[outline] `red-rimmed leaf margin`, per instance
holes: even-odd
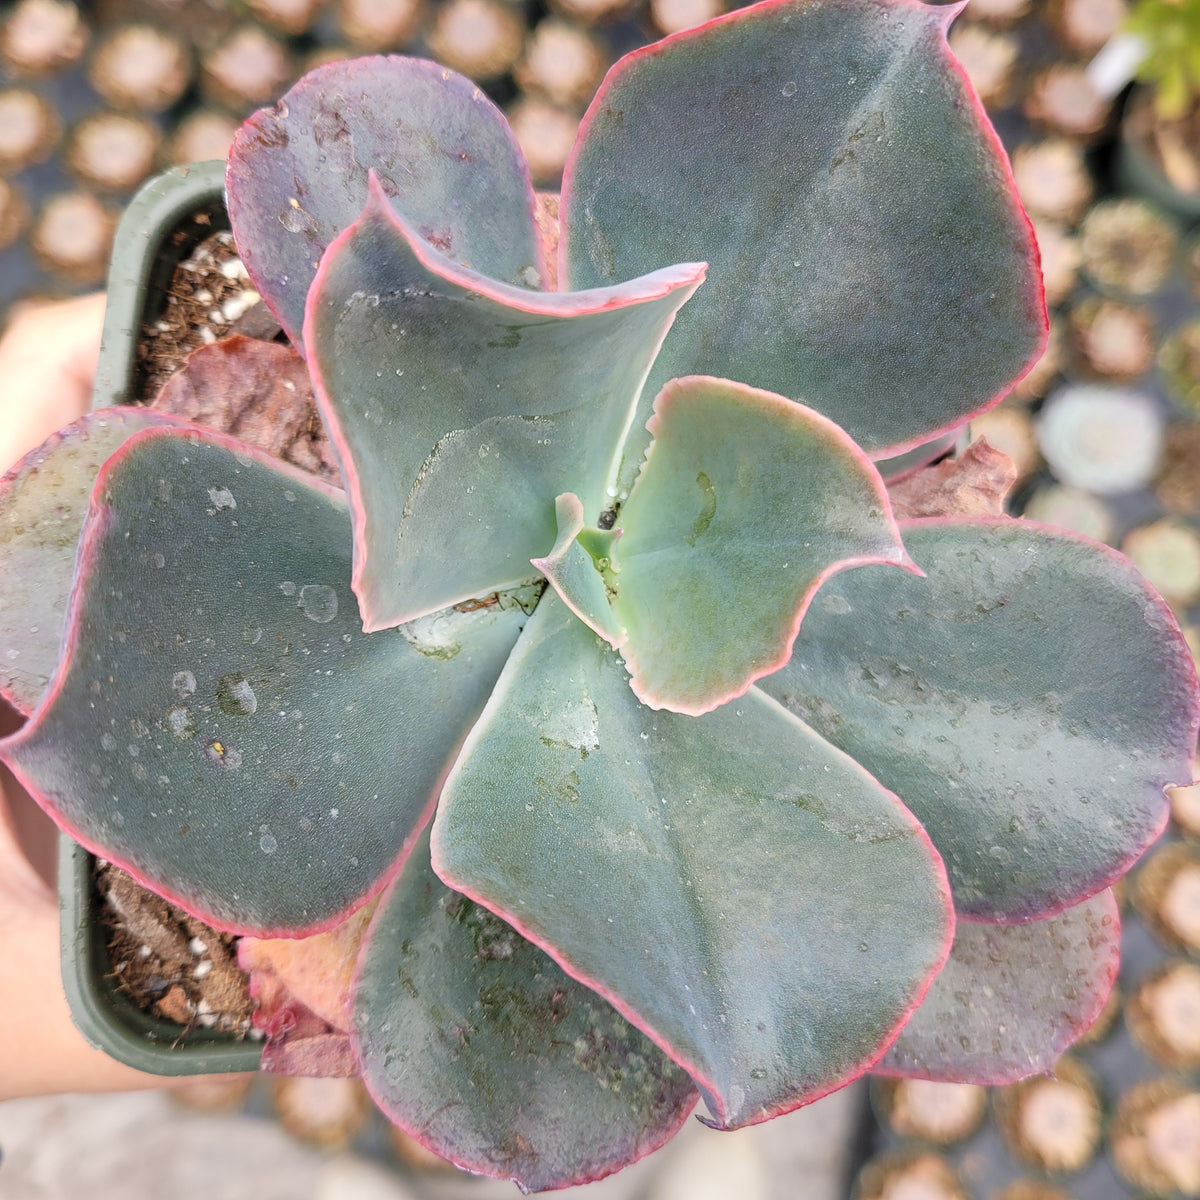
[[[91,411],[31,451],[0,480],[0,576],[5,580],[0,605],[0,694],[24,715],[31,713],[53,676],[61,648],[63,623],[74,574],[78,542],[96,476],[105,460],[132,434],[147,427],[182,428],[184,423],[173,417],[134,407]]]
[[[369,928],[355,976],[351,1039],[366,1085],[382,1111],[431,1150],[467,1170],[516,1182],[524,1191],[557,1188],[598,1180],[656,1150],[676,1132],[699,1098],[690,1078],[598,995],[580,983],[498,917],[442,884],[430,869],[428,838],[423,837],[404,872],[385,894]]]
[[[1116,881],[1160,834],[1169,813],[1163,787],[1189,780],[1200,715],[1200,690],[1190,653],[1172,611],[1121,554],[1079,535],[1012,518],[932,518],[900,522],[901,532],[925,579],[866,568],[837,577],[818,593],[786,666],[759,684],[907,801],[945,858],[960,918],[1012,923],[1052,915]]]
[[[708,284],[681,318],[650,379],[644,403],[671,377],[698,372],[734,378],[812,405],[836,421],[875,457],[893,456],[954,427],[996,402],[1040,357],[1048,327],[1033,230],[1017,197],[1007,157],[964,73],[946,47],[945,30],[959,7],[929,7],[910,0],[766,0],[633,52],[614,65],[585,116],[564,175],[559,279],[572,288],[606,282],[670,261],[704,256],[711,264]],[[630,442],[622,479],[632,480],[645,440]]]
[[[197,428],[184,433],[152,429],[134,435],[100,472],[85,525],[62,658],[50,688],[26,727],[2,744],[3,755],[22,782],[67,833],[216,928],[259,936],[299,936],[335,925],[377,892],[399,868],[429,816],[446,771],[484,702],[526,618],[521,608],[493,607],[447,618],[457,623],[454,646],[426,646],[414,631],[365,636],[349,585],[349,521],[343,494],[227,437]]]
[[[618,522],[624,535],[613,546],[614,581],[613,618],[629,633],[620,645],[636,697],[650,707],[699,716],[743,694],[755,681],[786,663],[806,610],[823,580],[840,571],[867,564],[887,564],[917,572],[903,547],[884,484],[863,451],[831,420],[784,397],[727,380],[693,376],[668,382],[656,398],[648,429],[654,439]]]
[[[226,177],[228,209],[238,249],[255,286],[299,349],[305,298],[323,251],[360,213],[367,197],[367,170],[375,170],[391,200],[429,243],[480,271],[525,287],[539,287],[546,272],[534,219],[535,203],[527,165],[503,115],[472,81],[434,62],[399,56],[375,56],[324,64],[305,75],[276,106],[258,111],[239,129],[229,155]]]
[[[757,690],[700,718],[653,711],[637,704],[615,654],[548,591],[535,612],[446,783],[432,833],[433,866],[444,881],[501,916],[658,1043],[698,1083],[718,1126],[732,1128],[769,1119],[843,1086],[875,1063],[923,996],[950,950],[954,923],[944,868],[926,834],[894,795]]]
[[[950,957],[923,1001],[873,1071],[880,1074],[999,1086],[1041,1072],[1050,1072],[1060,1055],[1097,1020],[1117,978],[1120,955],[1120,915],[1110,888],[1051,917],[1018,925],[998,925],[959,921]]]

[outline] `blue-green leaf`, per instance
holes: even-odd
[[[556,514],[558,537],[549,555],[531,561],[544,574],[570,609],[591,628],[612,645],[619,646],[624,642],[625,631],[618,626],[610,605],[607,580],[612,578],[611,557],[617,533],[592,528],[585,532],[583,507],[577,496],[567,493],[556,498]],[[599,561],[586,549],[583,541],[589,536],[598,549]]]
[[[68,598],[74,573],[77,546],[95,479],[104,461],[135,432],[150,427],[178,427],[176,419],[140,408],[96,410],[65,428],[27,456],[0,481],[0,577],[5,581],[0,604],[0,690],[21,712],[30,713],[44,693],[58,661]]]
[[[338,451],[355,518],[355,585],[368,629],[378,629],[536,577],[529,560],[549,553],[555,541],[555,497],[573,491],[593,521],[611,501],[608,490],[637,395],[675,313],[701,282],[703,266],[676,266],[613,288],[575,294],[536,293],[501,284],[458,266],[423,243],[375,187],[360,219],[330,247],[310,296],[305,336],[318,399]]]
[[[913,817],[869,776],[758,691],[700,718],[653,711],[636,702],[614,652],[547,592],[512,656],[444,789],[433,833],[433,865],[444,880],[504,917],[576,977],[601,993],[691,1072],[721,1126],[750,1124],[813,1099],[862,1073],[914,1007],[949,950],[952,919],[943,868]]]
[[[1051,1070],[1059,1057],[1098,1017],[1116,980],[1120,947],[1120,920],[1112,890],[1106,890],[1052,917],[1013,926],[959,921],[950,957],[923,1001],[874,1070],[884,1074],[983,1084],[1002,1084]]]
[[[1168,817],[1164,785],[1189,782],[1200,709],[1194,668],[1172,612],[1120,555],[1087,539],[1024,521],[933,519],[901,523],[905,543],[927,579],[867,568],[841,575],[818,592],[787,666],[760,685],[898,793],[920,819],[946,861],[958,912],[983,920],[1017,921],[1051,914],[1106,886],[1124,873],[1157,835]]]
[[[653,707],[698,715],[740,694],[756,679],[785,663],[802,617],[822,580],[840,569],[864,563],[908,563],[881,479],[858,447],[827,418],[778,396],[724,380],[695,377],[670,382],[657,399],[649,427],[654,439],[639,477],[617,520],[623,536],[613,545],[614,583],[613,616],[626,635],[620,644],[639,699]]]
[[[650,378],[622,474],[631,482],[648,439],[640,430],[654,395],[668,378],[696,373],[727,377],[801,401],[832,418],[874,455],[893,453],[958,425],[999,396],[1040,354],[1047,324],[1033,236],[1015,193],[1002,148],[944,38],[955,9],[891,0],[781,1],[747,8],[626,56],[610,73],[586,115],[564,177],[561,277],[570,288],[602,286],[678,261],[702,258],[710,263],[709,282],[682,315]]]
[[[3,745],[4,757],[62,827],[87,846],[219,928],[267,936],[316,930],[333,924],[385,883],[428,818],[442,778],[493,685],[526,617],[521,608],[497,605],[374,636],[364,635],[349,580],[349,519],[343,494],[219,434],[146,431],[131,438],[101,472],[86,525],[62,660],[47,695],[26,727]]]
[[[492,913],[442,885],[429,867],[428,840],[424,838],[374,916],[363,951],[353,1004],[352,1032],[364,1080],[383,1112],[438,1154],[471,1171],[513,1180],[526,1190],[554,1188],[598,1179],[656,1149],[676,1131],[698,1099],[690,1078],[597,994],[564,973],[552,960]]]
[[[228,207],[240,254],[254,283],[293,341],[299,346],[306,296],[325,248],[360,215],[367,198],[368,170],[376,172],[390,200],[424,239],[457,261],[512,284],[538,288],[544,270],[533,218],[534,200],[527,166],[503,115],[472,81],[431,61],[397,56],[378,56],[328,63],[306,74],[275,106],[258,111],[243,124],[231,149],[227,174]]]

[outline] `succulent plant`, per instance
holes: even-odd
[[[662,1144],[703,1096],[713,1126],[735,1129],[801,1106],[871,1070],[997,1082],[1044,1069],[1097,1015],[1116,972],[1118,921],[1110,887],[1166,823],[1165,784],[1188,782],[1200,709],[1192,664],[1172,614],[1117,554],[1073,535],[1005,517],[897,519],[874,461],[912,450],[993,404],[1041,353],[1046,324],[1033,240],[1001,149],[944,38],[955,10],[900,0],[769,0],[629,55],[614,67],[585,118],[563,185],[558,291],[550,291],[527,171],[500,114],[470,82],[426,61],[380,57],[320,67],[243,127],[229,157],[227,199],[239,250],[256,286],[306,360],[346,490],[335,489],[226,436],[140,410],[94,412],[10,472],[0,498],[5,690],[32,720],[3,746],[4,758],[66,831],[214,926],[263,941],[318,935],[319,955],[358,956],[347,1011],[323,966],[294,991],[348,1034],[353,1063],[386,1113],[453,1162],[536,1189],[601,1177]],[[63,634],[29,617],[62,596]],[[356,913],[378,896],[361,949]],[[339,1069],[301,1052],[288,1065]],[[294,1033],[298,1001],[271,1039]]]
[[[1145,52],[1137,72],[1139,78],[1153,87],[1156,113],[1163,120],[1183,119],[1200,102],[1200,5],[1194,0],[1137,0],[1127,22],[1127,30],[1144,44]]]

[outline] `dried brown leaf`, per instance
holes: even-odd
[[[949,516],[1003,516],[1005,500],[1017,477],[1016,467],[1008,456],[989,445],[985,438],[978,438],[959,456],[925,468],[889,487],[889,493],[897,519]]]
[[[340,487],[340,479],[331,446],[317,412],[312,387],[304,361],[292,347],[235,334],[191,352],[180,369],[168,379],[150,407],[221,430]]]
[[[301,1005],[336,1029],[348,1029],[346,1010],[354,971],[363,936],[375,907],[373,903],[359,910],[346,921],[323,933],[304,938],[263,939],[243,937],[239,943],[238,965],[251,976],[251,992],[259,1001],[259,1012],[266,1015],[292,1004]]]
[[[542,289],[546,291],[555,291],[558,287],[558,255],[560,235],[559,193],[540,191],[535,194],[536,203],[534,217],[545,262],[545,277],[542,281]]]

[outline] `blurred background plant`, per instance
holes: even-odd
[[[1125,29],[1145,43],[1145,56],[1137,69],[1137,79],[1153,87],[1156,112],[1165,120],[1181,120],[1200,100],[1200,4],[1193,0],[1138,0],[1129,15]]]
[[[1122,121],[1118,176],[1124,185],[1142,192],[1172,210],[1192,220],[1200,214],[1200,0],[1137,0],[1115,45],[1127,46],[1138,82],[1127,101]]]

